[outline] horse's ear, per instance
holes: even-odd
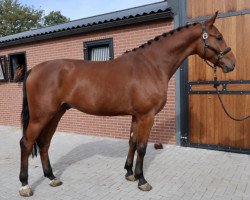
[[[208,22],[206,22],[208,26],[212,26],[214,24],[218,14],[218,11],[216,11],[214,15],[208,20],[206,21]]]

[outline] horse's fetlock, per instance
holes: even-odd
[[[142,171],[140,170],[135,169],[135,178],[139,180],[144,179],[144,176]]]
[[[50,170],[44,169],[44,175],[45,177],[50,179],[51,180],[55,179],[55,177],[51,168]]]
[[[126,161],[124,168],[125,169],[128,171],[132,171],[133,165],[132,167],[132,163],[127,163]]]
[[[28,184],[28,174],[24,172],[21,172],[19,176],[19,179],[22,184],[22,186],[24,186]]]

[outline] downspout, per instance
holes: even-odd
[[[182,146],[183,135],[186,135],[186,133],[183,134],[183,126],[187,126],[187,122],[184,122],[183,117],[183,102],[181,102],[182,97],[184,94],[183,95],[182,85],[183,81],[181,77],[182,77],[183,71],[187,66],[187,60],[185,60],[183,64],[181,66],[177,71],[175,75],[176,79],[175,82],[175,86],[176,106],[176,145],[180,146],[181,144]],[[184,26],[186,23],[186,8],[187,8],[186,4],[186,0],[167,0],[168,4],[174,14],[174,28],[181,27],[179,26]],[[184,108],[185,111],[187,109],[185,108]]]

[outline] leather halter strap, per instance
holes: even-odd
[[[204,42],[205,46],[204,44],[204,59],[205,61],[210,67],[215,68],[218,66],[220,59],[222,59],[224,56],[225,55],[231,51],[231,49],[232,48],[228,47],[224,50],[222,51],[218,50],[209,44],[208,39],[209,35],[206,31],[206,26],[205,22],[203,22],[201,23],[202,29],[202,38]],[[217,57],[217,60],[213,67],[209,62],[208,64],[207,57],[207,51],[205,50],[209,49],[216,53]]]

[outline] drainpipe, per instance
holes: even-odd
[[[181,76],[181,72],[187,65],[187,61],[184,61],[184,62],[181,66],[177,71],[175,75],[176,77],[175,87],[176,103],[176,145],[180,146],[182,142],[182,135],[185,135],[182,133],[183,127],[182,129],[183,124],[181,123],[188,124],[185,122],[181,121],[182,119],[181,114],[182,116],[182,106],[183,106],[181,102],[181,81],[182,83]],[[186,0],[167,0],[168,4],[174,14],[174,28],[176,28],[182,26],[186,24],[186,2],[187,4]]]

